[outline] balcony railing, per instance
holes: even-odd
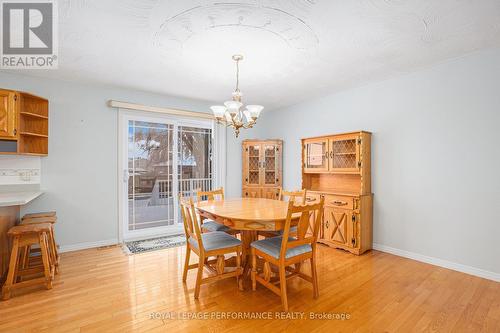
[[[129,206],[130,214],[134,214],[135,218],[130,215],[129,222],[131,229],[140,229],[152,226],[161,226],[172,225],[176,224],[174,211],[179,212],[179,207],[174,207],[174,189],[172,180],[156,180],[151,193],[143,193],[134,195],[134,199],[130,198],[130,202]],[[184,179],[178,180],[177,187],[178,192],[183,194],[183,196],[188,197],[194,196],[197,190],[207,191],[212,189],[213,181],[211,178],[198,178],[194,179]]]

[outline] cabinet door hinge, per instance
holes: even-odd
[[[352,217],[352,222],[356,222],[356,215],[353,214]]]
[[[359,139],[357,141],[358,145],[360,145],[362,141],[361,138],[357,138]]]
[[[358,167],[361,167],[361,161],[358,161]]]

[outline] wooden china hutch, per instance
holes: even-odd
[[[325,199],[325,208],[318,241],[331,247],[343,249],[358,255],[372,248],[372,209],[371,176],[371,132],[360,131],[333,135],[302,139],[302,188],[307,190],[307,201],[311,202],[319,200],[322,195]]]
[[[279,189],[282,185],[282,152],[283,142],[280,140],[244,140],[242,144],[243,157],[242,162],[243,177],[242,178],[242,196],[247,197],[277,199],[279,194]]]

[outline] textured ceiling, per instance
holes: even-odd
[[[234,65],[231,59],[231,54],[240,53],[246,57],[241,64],[240,86],[245,104],[261,104],[270,109],[295,103],[305,99],[353,86],[367,81],[380,79],[407,72],[479,49],[500,46],[500,0],[262,0],[258,1],[130,0],[59,0],[59,69],[51,71],[32,71],[31,74],[73,80],[105,83],[161,93],[219,102],[228,99],[234,87]]]

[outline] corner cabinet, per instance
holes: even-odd
[[[281,140],[243,140],[242,147],[243,157],[242,161],[243,166],[242,192],[243,197],[265,198],[276,199],[279,194],[279,189],[282,184],[282,148],[283,144]]]
[[[0,154],[11,154],[44,155],[48,155],[48,100],[28,93],[2,89],[0,89]]]
[[[313,138],[302,139],[302,187],[307,190],[307,202],[319,201],[322,196],[325,200],[325,207],[319,234],[318,241],[333,248],[339,248],[350,252],[359,255],[372,248],[372,213],[373,209],[371,187],[371,132],[360,131]]]

